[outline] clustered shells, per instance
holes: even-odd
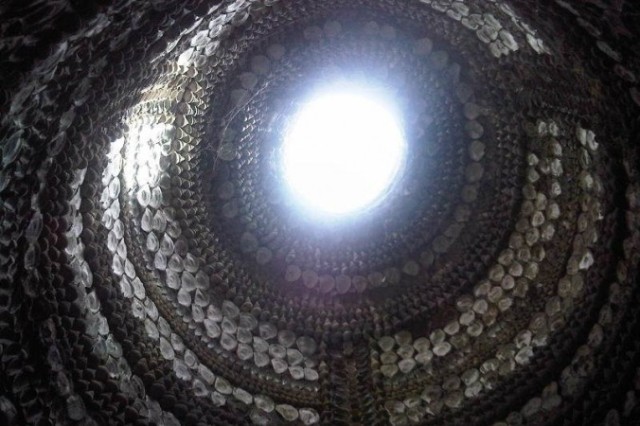
[[[0,424],[186,424],[492,424],[496,426],[554,424],[632,424],[640,419],[639,313],[640,187],[638,58],[623,40],[638,40],[618,8],[565,0],[546,5],[526,1],[400,0],[248,0],[171,2],[161,1],[76,4],[34,2],[0,10],[0,57],[5,65],[0,83],[0,218]],[[306,94],[328,81],[357,79],[377,83],[394,95],[403,110],[410,156],[404,174],[383,201],[369,212],[331,227],[297,215],[284,193],[276,160],[282,133]]]

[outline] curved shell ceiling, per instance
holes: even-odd
[[[275,0],[12,2],[0,5],[0,227],[0,424],[233,425],[237,424],[548,425],[634,424],[640,417],[640,290],[638,283],[640,248],[640,113],[639,8],[630,1]],[[403,112],[407,152],[403,174],[377,206],[336,224],[319,224],[297,213],[284,188],[278,160],[283,133],[308,94],[335,79],[361,81],[384,87]]]

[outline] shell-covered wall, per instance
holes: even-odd
[[[0,425],[233,425],[238,424],[633,425],[640,420],[640,6],[632,0],[209,0],[29,1],[4,0],[0,12]],[[332,79],[366,80],[385,87],[403,109],[409,153],[404,174],[382,203],[364,214],[328,227],[296,214],[282,187],[277,160],[282,131],[306,94]]]

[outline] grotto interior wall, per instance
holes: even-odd
[[[252,424],[614,425],[640,422],[640,290],[637,282],[640,239],[639,119],[640,115],[640,6],[625,0],[457,0],[221,0],[6,1],[0,8],[0,424],[134,424],[197,425]],[[282,133],[307,92],[333,77],[380,83],[392,93],[404,111],[409,157],[401,180],[375,209],[339,224],[317,224],[295,213],[283,191],[276,162]]]

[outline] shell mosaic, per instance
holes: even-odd
[[[238,424],[413,425],[632,425],[640,422],[640,159],[639,8],[630,1],[309,0],[57,1],[8,2],[0,11],[0,425],[234,425]],[[284,190],[277,159],[283,132],[307,94],[330,82],[364,81],[386,88],[402,109],[409,156],[401,177],[378,206],[336,225],[319,224],[298,214]]]

